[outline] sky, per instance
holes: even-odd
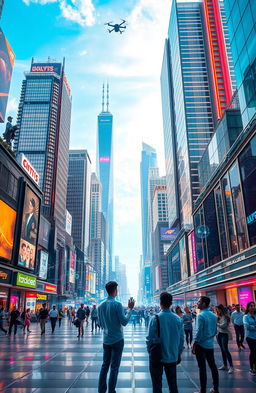
[[[70,148],[82,148],[88,150],[95,171],[97,123],[97,116],[101,109],[101,93],[103,81],[110,84],[110,109],[114,119],[114,254],[120,256],[120,262],[125,263],[127,268],[128,285],[132,296],[137,297],[140,253],[142,253],[141,230],[140,167],[141,145],[143,141],[157,149],[160,173],[164,175],[164,160],[160,76],[164,45],[167,33],[171,4],[171,0],[6,0],[0,25],[16,55],[7,113],[16,119],[22,80],[25,72],[29,70],[32,56],[37,61],[46,61],[49,57],[58,61],[65,57],[66,65],[65,71],[72,91],[72,112]],[[125,34],[114,33],[109,34],[103,23],[113,21],[120,24],[121,19],[127,20],[128,24]],[[1,125],[0,133],[4,132]]]

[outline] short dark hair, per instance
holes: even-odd
[[[162,292],[160,295],[160,302],[163,307],[168,308],[171,306],[172,302],[172,295],[170,293],[166,292]]]
[[[108,294],[109,295],[113,294],[113,293],[116,289],[118,285],[119,284],[115,281],[109,281],[105,286],[105,288]]]
[[[210,298],[206,296],[201,296],[202,303],[205,303],[208,308],[210,303]]]

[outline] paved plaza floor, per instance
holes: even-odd
[[[91,334],[90,327],[86,329],[85,337],[78,339],[75,326],[69,327],[67,321],[64,321],[62,328],[56,327],[56,331],[52,336],[48,322],[46,335],[41,338],[39,328],[35,323],[31,325],[32,334],[25,336],[20,328],[16,336],[6,337],[0,331],[0,392],[17,393],[97,393],[97,383],[102,360],[102,333]],[[144,326],[138,326],[134,329],[129,324],[125,329],[125,345],[118,380],[117,393],[152,393],[151,381],[148,369],[148,358],[145,346],[145,339],[146,331]],[[235,370],[234,374],[230,375],[220,370],[220,393],[256,393],[256,377],[249,376],[248,349],[239,353],[233,340],[230,346],[233,358]],[[195,358],[188,349],[183,349],[182,362],[178,367],[178,379],[179,393],[192,393],[199,390],[198,368]],[[216,345],[216,355],[217,365],[221,366],[220,348]],[[168,392],[166,381],[164,380],[164,393]],[[209,389],[211,385],[210,377],[208,381]]]

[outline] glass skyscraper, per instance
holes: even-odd
[[[106,218],[107,232],[107,247],[109,255],[110,267],[109,265],[110,275],[113,270],[113,229],[114,231],[113,224],[113,116],[109,110],[109,87],[107,84],[107,93],[106,108],[105,106],[104,85],[103,87],[102,106],[102,110],[98,117],[97,149],[97,173],[102,186],[102,211]]]
[[[69,150],[68,190],[67,193],[67,208],[72,216],[72,235],[75,245],[87,255],[89,243],[90,206],[90,196],[91,174],[91,161],[87,151],[85,150]]]

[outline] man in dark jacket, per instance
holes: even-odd
[[[46,303],[45,302],[42,306],[42,308],[40,309],[38,318],[40,323],[41,333],[41,335],[44,335],[45,333],[45,324],[47,323],[48,319],[49,313],[46,307]]]
[[[78,337],[82,336],[83,338],[84,332],[84,323],[86,316],[86,310],[84,309],[84,305],[85,304],[81,303],[80,308],[78,310],[76,315],[78,320],[79,320],[78,334],[77,338]]]
[[[14,335],[16,335],[17,331],[17,326],[19,323],[18,319],[20,315],[20,313],[18,309],[17,309],[15,305],[14,307],[10,314],[10,322],[9,331],[9,335],[11,335],[12,329],[13,325],[14,327]]]

